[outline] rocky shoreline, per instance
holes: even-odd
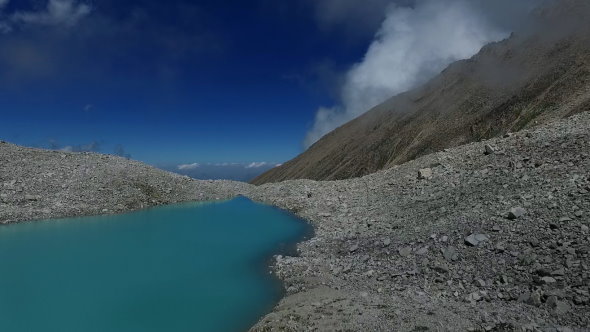
[[[227,181],[196,181],[118,157],[87,153],[68,153],[24,148],[0,142],[0,223],[84,215],[116,213],[175,202],[223,199],[241,195],[286,209],[311,222],[315,229],[315,237],[299,245],[298,257],[276,257],[275,272],[285,282],[287,296],[251,330],[260,331],[589,331],[590,320],[590,113],[586,112],[539,128],[440,152],[358,179],[324,182],[298,180],[256,187],[243,183]]]
[[[529,130],[432,154],[390,169],[357,179],[328,182],[298,180],[261,186],[248,194],[251,198],[287,209],[312,222],[317,236],[299,246],[300,257],[277,257],[276,272],[285,281],[288,295],[275,309],[254,327],[255,331],[590,331],[590,113],[586,112],[533,130]]]

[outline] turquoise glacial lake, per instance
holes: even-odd
[[[310,226],[293,215],[273,207],[255,203],[245,198],[238,198],[231,201],[174,205],[114,216],[87,217],[17,224],[0,227],[0,331],[15,332],[119,332],[180,331],[203,332],[244,331],[253,325],[277,303],[284,292],[280,282],[269,273],[270,258],[275,254],[292,252],[295,243],[310,235]]]

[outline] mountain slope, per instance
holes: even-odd
[[[578,331],[590,331],[590,309],[590,112],[585,112],[511,135],[469,144],[421,157],[401,165],[360,178],[338,181],[295,180],[255,187],[249,194],[250,198],[290,210],[313,223],[315,231],[314,238],[301,244],[296,257],[278,257],[275,269],[286,285],[288,295],[252,331]],[[430,179],[418,179],[419,170],[432,166]],[[486,145],[494,147],[497,153],[485,154]]]
[[[154,206],[189,201],[203,201],[230,198],[246,192],[251,186],[244,183],[229,181],[197,181],[184,176],[163,171],[138,162],[115,156],[92,153],[77,153],[27,148],[0,141],[0,224],[22,221],[91,215],[119,213]]]
[[[561,0],[558,6],[535,13],[538,21],[535,27],[515,34],[503,41],[487,45],[473,58],[454,63],[424,86],[394,97],[360,117],[331,132],[298,157],[257,177],[252,183],[257,184],[294,179],[334,180],[361,176],[405,162],[435,151],[512,132],[590,109],[590,25],[584,18],[590,11],[590,3],[577,0]]]

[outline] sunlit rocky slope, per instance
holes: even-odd
[[[213,200],[233,197],[249,186],[244,183],[228,181],[197,181],[187,177],[159,170],[144,164],[119,157],[94,153],[75,153],[26,148],[0,141],[0,223],[85,215],[117,213],[159,205],[179,202]]]
[[[527,130],[508,136],[462,146],[426,156],[361,178],[336,181],[295,180],[259,186],[249,194],[253,198],[288,209],[313,222],[316,229],[316,237],[300,246],[300,257],[282,257],[277,260],[277,273],[285,280],[288,296],[255,327],[256,331],[590,331],[590,112],[585,112],[531,131]]]
[[[506,40],[488,45],[472,58],[454,63],[424,86],[394,97],[365,114],[328,134],[298,157],[257,177],[252,183],[257,184],[293,179],[335,180],[361,176],[405,162],[427,154],[470,142],[498,136],[561,118],[590,109],[590,19],[590,2],[581,0],[559,0],[555,6],[535,13],[531,23]]]

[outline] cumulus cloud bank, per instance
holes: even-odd
[[[92,8],[89,4],[75,0],[48,0],[46,7],[42,10],[38,11],[19,11],[9,14],[4,14],[2,11],[11,0],[0,0],[0,32],[6,33],[12,31],[14,26],[24,24],[32,24],[48,26],[74,26],[83,18],[91,13]]]
[[[534,5],[542,0],[523,0],[514,5],[514,1],[503,0],[417,0],[413,6],[397,6],[392,1],[387,10],[387,14],[362,61],[356,64],[348,71],[341,92],[339,105],[332,107],[322,107],[317,111],[314,124],[305,137],[304,144],[306,148],[337,127],[355,118],[391,97],[423,83],[437,74],[452,62],[470,57],[479,51],[484,44],[506,38],[511,31],[511,25],[528,14]],[[510,15],[504,14],[508,10]]]

